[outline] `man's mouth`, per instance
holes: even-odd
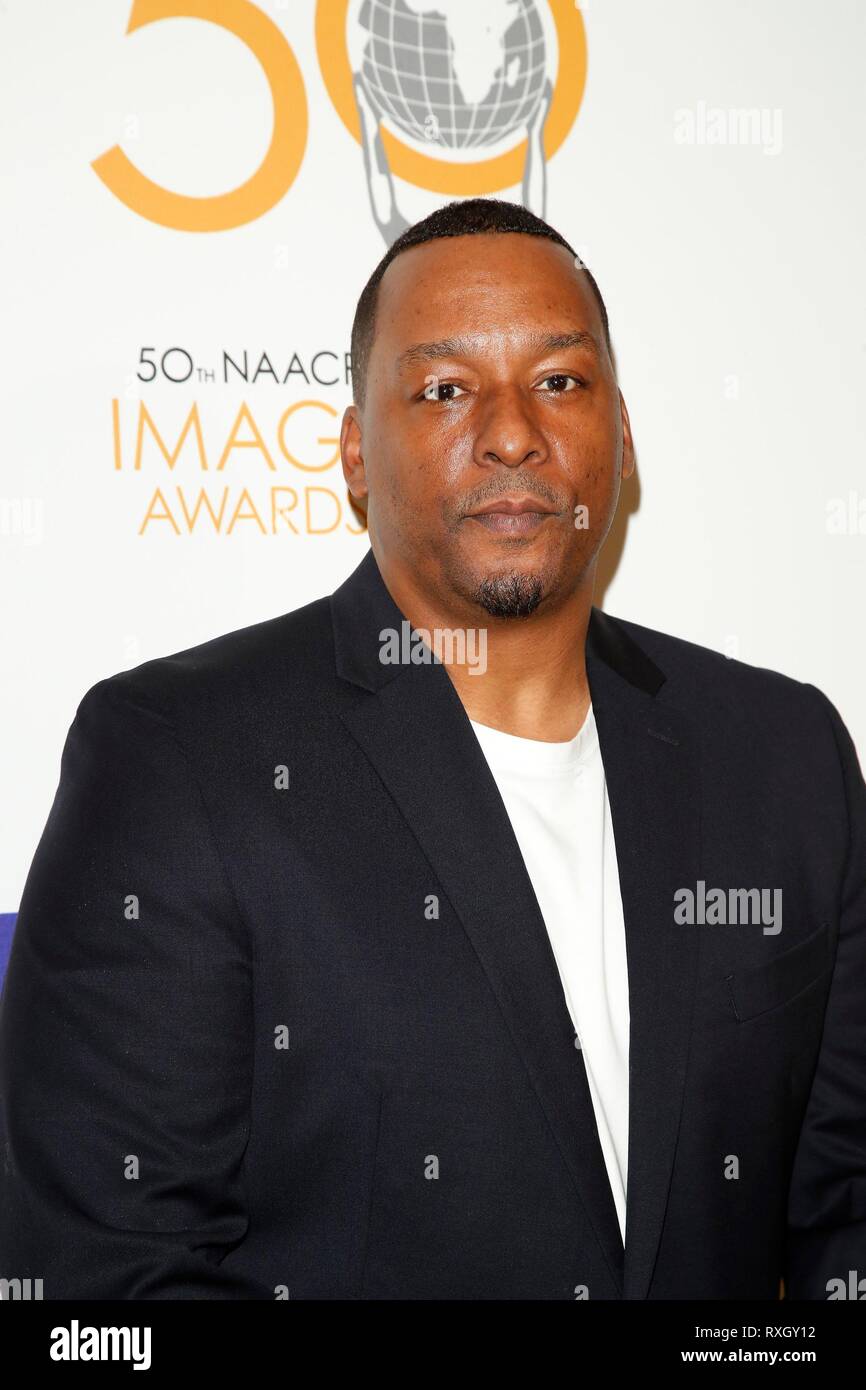
[[[551,517],[557,514],[547,503],[534,498],[522,496],[518,497],[503,497],[494,499],[468,514],[468,519],[480,524],[488,531],[504,535],[523,535],[535,532]]]

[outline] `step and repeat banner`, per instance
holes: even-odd
[[[522,201],[563,233],[593,271],[608,305],[620,382],[629,408],[639,461],[606,550],[596,600],[609,611],[819,685],[839,707],[862,753],[866,746],[861,644],[866,544],[863,154],[866,9],[859,0],[586,0],[5,0],[0,6],[0,99],[3,172],[0,511],[3,610],[0,913],[8,931],[57,783],[62,744],[84,690],[103,677],[296,607],[336,588],[369,545],[342,478],[338,453],[339,418],[352,397],[349,333],[356,300],[371,271],[399,230],[447,200],[482,194]]]

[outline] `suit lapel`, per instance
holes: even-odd
[[[700,791],[696,734],[685,714],[654,699],[659,683],[650,676],[645,653],[610,618],[594,609],[587,649],[587,668],[612,816],[626,935],[630,1021],[629,1070],[629,1123],[624,1298],[646,1298],[660,1241],[672,1172],[685,1080],[700,935],[674,923],[674,890],[697,883],[700,859],[699,823]]]
[[[626,928],[631,1020],[629,1158],[625,1255],[598,1135],[582,1055],[574,1046],[574,1033],[548,934],[502,799],[452,682],[441,665],[384,665],[379,658],[382,629],[400,630],[405,619],[386,588],[371,550],[331,600],[338,674],[357,689],[340,714],[405,817],[473,945],[569,1171],[616,1286],[627,1297],[644,1298],[650,1280],[664,1216],[684,1080],[696,937],[677,936],[673,928],[673,889],[696,881],[697,849],[694,809],[698,804],[686,722],[669,708],[657,712],[652,695],[665,678],[619,627],[594,610],[587,647],[587,667],[613,818]]]

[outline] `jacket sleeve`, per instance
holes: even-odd
[[[273,1298],[273,1292],[221,1269],[221,1260],[244,1240],[248,1222],[243,1191],[243,1158],[248,1135],[252,1063],[251,964],[248,940],[215,842],[203,796],[168,720],[136,692],[133,677],[124,673],[96,684],[83,698],[65,741],[58,788],[22,894],[0,1008],[0,1125],[4,1159],[0,1176],[0,1278],[42,1279],[44,1299]]]
[[[785,1294],[790,1299],[827,1300],[829,1280],[842,1280],[847,1288],[851,1271],[866,1282],[866,789],[853,742],[834,705],[820,692],[810,687],[819,698],[832,727],[839,756],[847,827],[847,852],[839,890],[839,935],[819,1057],[795,1157],[788,1203],[788,1232]]]

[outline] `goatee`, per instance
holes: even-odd
[[[490,616],[506,618],[527,617],[535,611],[543,596],[543,583],[538,575],[513,572],[508,574],[489,577],[480,582],[474,598]]]

